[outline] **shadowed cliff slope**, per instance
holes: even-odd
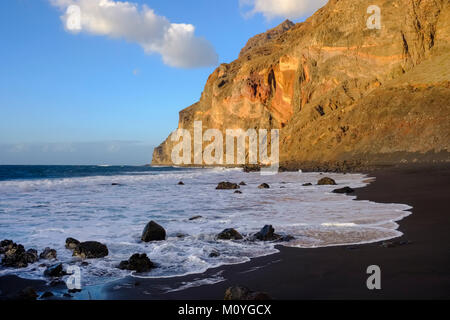
[[[253,37],[241,52],[238,59],[229,64],[222,64],[210,75],[199,102],[180,112],[179,128],[192,130],[194,120],[202,121],[204,130],[212,128],[222,130],[240,128],[280,129],[280,160],[282,165],[294,167],[309,164],[349,162],[380,163],[395,163],[406,159],[449,160],[450,128],[450,0],[379,0],[373,1],[332,0],[304,22],[293,25],[288,21],[264,34]],[[173,144],[169,138],[154,150],[152,163],[170,165]],[[367,8],[374,4],[381,8],[381,29],[367,29],[366,22],[369,16]]]

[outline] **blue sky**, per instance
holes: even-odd
[[[83,31],[76,34],[66,31],[61,17],[65,11],[46,0],[0,0],[0,164],[144,164],[150,162],[153,148],[163,141],[177,125],[179,111],[198,100],[208,76],[215,69],[214,65],[191,68],[171,66],[164,59],[164,53],[145,51],[142,45],[131,38],[97,34]],[[250,37],[276,25],[286,18],[283,13],[269,16],[267,12],[256,12],[251,15],[244,13],[256,7],[255,3],[243,8],[237,0],[222,1],[216,0],[133,0],[141,11],[144,4],[154,10],[155,15],[165,17],[173,24],[192,24],[195,28],[195,37],[206,39],[218,55],[218,63],[232,62]],[[63,2],[77,2],[77,0],[52,0]],[[286,2],[309,2],[301,0],[286,0]]]

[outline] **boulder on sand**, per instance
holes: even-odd
[[[34,249],[28,249],[26,252],[26,258],[28,263],[33,263],[39,260],[38,253],[38,251]]]
[[[235,287],[230,287],[226,290],[224,298],[224,300],[230,301],[235,300],[271,300],[271,298],[268,294],[261,292],[254,292],[249,289],[245,287],[239,286],[233,286]]]
[[[280,235],[276,234],[275,235],[275,231],[272,225],[266,225],[257,233],[253,236],[258,240],[263,241],[273,241],[278,240],[282,237]]]
[[[145,242],[156,241],[162,241],[166,239],[166,232],[164,228],[155,222],[154,221],[150,221],[146,226],[143,231],[141,238],[141,240]]]
[[[1,242],[2,250],[4,256],[1,263],[4,267],[23,268],[27,267],[29,263],[33,263],[38,260],[37,255],[37,251],[34,249],[30,249],[26,252],[23,245],[14,243],[10,240],[5,240]]]
[[[340,194],[345,194],[354,193],[355,190],[347,186],[347,187],[342,188],[340,189],[336,189],[331,192],[335,193]]]
[[[229,228],[222,231],[222,232],[217,235],[217,239],[222,240],[242,240],[243,238],[241,234],[239,232],[232,228]]]
[[[246,186],[246,183],[243,181],[238,184],[241,186]]]
[[[75,248],[73,252],[73,256],[79,257],[83,259],[89,259],[102,258],[108,255],[109,254],[107,246],[101,243],[94,241],[88,241],[86,242],[82,242]]]
[[[216,190],[231,190],[240,189],[240,186],[238,184],[229,182],[220,182],[216,188]]]
[[[336,182],[332,179],[328,177],[325,177],[323,178],[318,181],[318,185],[336,185]]]
[[[266,183],[264,183],[259,186],[257,187],[260,189],[268,189],[271,187]]]
[[[267,241],[287,242],[291,241],[295,239],[296,238],[290,235],[280,235],[275,233],[275,230],[272,225],[266,225],[258,232],[251,237],[252,240]]]
[[[139,273],[151,271],[150,270],[155,267],[152,261],[148,258],[146,254],[140,254],[136,253],[129,258],[129,260],[122,261],[119,265],[118,268],[122,270],[131,270],[139,272]]]

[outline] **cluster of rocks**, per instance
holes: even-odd
[[[48,248],[45,248],[43,252],[39,255],[37,249],[31,249],[25,250],[24,246],[16,243],[11,240],[4,240],[0,242],[0,253],[3,257],[1,263],[3,267],[24,268],[28,266],[28,265],[36,262],[41,259],[50,260],[56,259],[57,255],[56,250]]]
[[[246,238],[251,241],[276,241],[285,242],[290,241],[294,239],[294,237],[290,235],[284,235],[286,236],[280,235],[275,233],[275,230],[272,225],[265,225],[260,231]],[[216,239],[221,240],[243,240],[244,238],[238,231],[232,228],[228,228],[220,232],[216,237]]]
[[[327,177],[323,177],[325,178],[321,178],[317,183],[317,185],[337,185],[336,181],[331,178]],[[356,191],[355,190],[347,186],[345,187],[333,190],[332,192],[338,194],[348,194],[353,193]],[[311,183],[305,183],[301,186],[307,187],[308,186],[313,186],[313,184]]]
[[[241,186],[246,186],[247,184],[243,181],[239,183],[239,184],[226,181],[222,182],[221,182],[217,185],[216,190],[237,190],[235,193],[243,193],[236,189],[240,189]],[[270,187],[267,183],[263,183],[257,187],[260,189],[269,189]]]
[[[140,273],[147,272],[154,268],[155,266],[152,261],[148,258],[146,254],[137,254],[139,253],[132,255],[128,260],[124,261],[123,261],[119,264],[118,268],[122,270],[131,270],[136,271]]]

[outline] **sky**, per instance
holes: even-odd
[[[297,22],[302,21],[327,0],[132,0],[127,2],[111,0],[5,0],[0,3],[0,164],[38,165],[81,164],[139,165],[150,163],[154,147],[158,145],[177,127],[179,111],[198,101],[208,77],[219,64],[234,61],[249,38],[277,25],[287,18]]]

